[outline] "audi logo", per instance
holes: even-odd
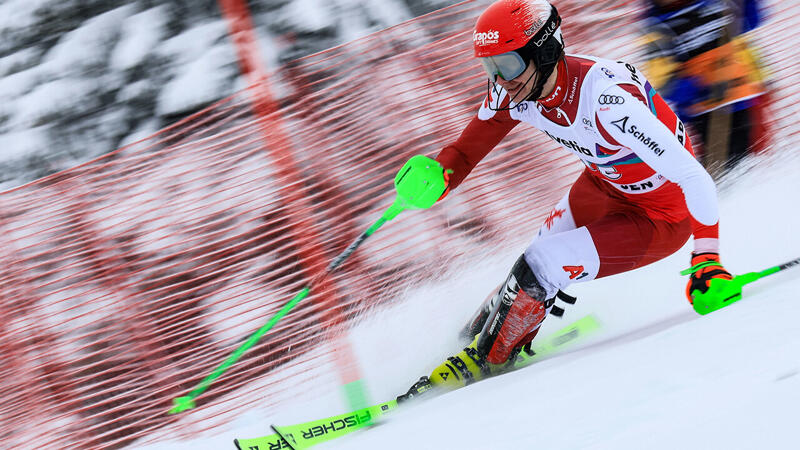
[[[603,105],[624,104],[624,98],[620,96],[612,95],[601,95],[598,100],[599,104]]]

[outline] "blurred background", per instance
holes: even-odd
[[[360,379],[346,331],[415,287],[480,261],[482,255],[520,247],[530,238],[509,225],[515,221],[540,222],[581,170],[581,164],[532,131],[516,129],[474,173],[445,208],[390,224],[290,315],[203,398],[212,410],[180,420],[165,414],[173,397],[187,392],[379,216],[391,200],[391,183],[397,168],[413,153],[434,154],[457,136],[475,112],[487,86],[471,56],[471,27],[487,1],[389,0],[138,0],[4,0],[0,5],[0,294],[0,353],[8,363],[0,369],[0,448],[15,448],[33,440],[45,448],[126,448],[139,439],[159,440],[166,433],[215,428],[235,418],[240,405],[256,401],[263,407],[278,404],[309,368],[332,363],[341,384]],[[800,18],[789,1],[601,1],[555,0],[563,19],[568,52],[629,61],[642,69],[689,126],[699,158],[722,184],[735,182],[736,165],[770,164],[771,157],[797,144],[798,128],[792,114],[800,97],[794,60],[800,39]],[[336,346],[332,361],[310,352],[322,343]]]
[[[146,136],[244,87],[234,48],[217,0],[187,1],[133,1],[125,0],[51,1],[4,0],[0,6],[0,139],[0,189],[5,189],[71,167]],[[456,2],[437,0],[390,0],[378,2],[344,0],[260,1],[248,1],[265,64],[276,73],[275,82],[285,82],[279,69],[292,60],[327,49]]]
[[[48,1],[5,0],[0,7],[0,189],[6,189],[81,163],[144,137],[245,87],[226,23],[217,1],[130,1],[126,0]],[[637,8],[626,13],[638,15],[645,27],[627,30],[630,40],[641,40],[644,54],[638,59],[662,92],[703,135],[712,135],[722,150],[708,149],[714,161],[725,159],[728,153],[738,156],[765,145],[765,131],[756,124],[767,100],[756,98],[768,91],[765,68],[758,49],[746,35],[761,24],[767,12],[761,0],[697,2],[682,0],[642,0]],[[248,1],[261,56],[279,90],[276,94],[280,100],[289,97],[288,67],[293,61],[458,2],[446,0],[385,0],[378,2],[351,0],[264,1]]]

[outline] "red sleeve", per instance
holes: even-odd
[[[487,120],[482,120],[476,115],[453,144],[446,146],[435,158],[444,168],[454,171],[449,176],[449,190],[456,188],[479,162],[520,122],[511,118],[508,110],[500,110]]]

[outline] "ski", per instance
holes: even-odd
[[[558,351],[562,348],[569,345],[578,343],[586,337],[600,329],[600,321],[593,315],[588,315],[567,326],[541,339],[535,339],[531,346],[532,351],[530,354],[522,352],[518,355],[512,371],[514,371],[536,362]]]
[[[248,439],[235,439],[234,443],[239,450],[275,450],[286,449],[297,450],[306,449],[318,444],[341,437],[374,424],[385,414],[397,408],[397,399],[338,415],[299,424],[286,426],[271,426],[275,434],[263,437]],[[530,354],[523,352],[517,357],[513,371],[532,364],[552,355],[563,348],[579,342],[600,328],[600,322],[592,315],[588,315],[545,337],[534,340]]]
[[[235,439],[234,443],[239,450],[268,450],[291,449],[295,450],[304,449],[323,442],[345,435],[374,423],[377,418],[397,407],[397,400],[393,400],[383,403],[334,416],[290,426],[272,426],[275,434],[263,437],[250,439]]]

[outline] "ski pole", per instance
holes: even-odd
[[[168,413],[175,414],[192,409],[196,406],[195,399],[208,389],[213,382],[218,378],[248,350],[254,345],[302,300],[310,294],[312,288],[340,266],[362,243],[383,225],[407,209],[425,209],[433,205],[441,196],[447,187],[443,175],[443,169],[438,162],[422,155],[418,155],[409,159],[395,178],[396,197],[392,205],[384,211],[381,217],[356,239],[342,252],[331,261],[325,270],[316,276],[261,327],[223,361],[220,365],[185,396],[173,398],[173,406]]]
[[[731,280],[713,279],[710,283],[708,291],[704,293],[699,293],[695,294],[693,305],[695,311],[702,315],[718,310],[741,299],[743,286],[765,277],[787,269],[793,266],[800,264],[800,257],[789,262],[756,272],[751,272],[736,276]]]

